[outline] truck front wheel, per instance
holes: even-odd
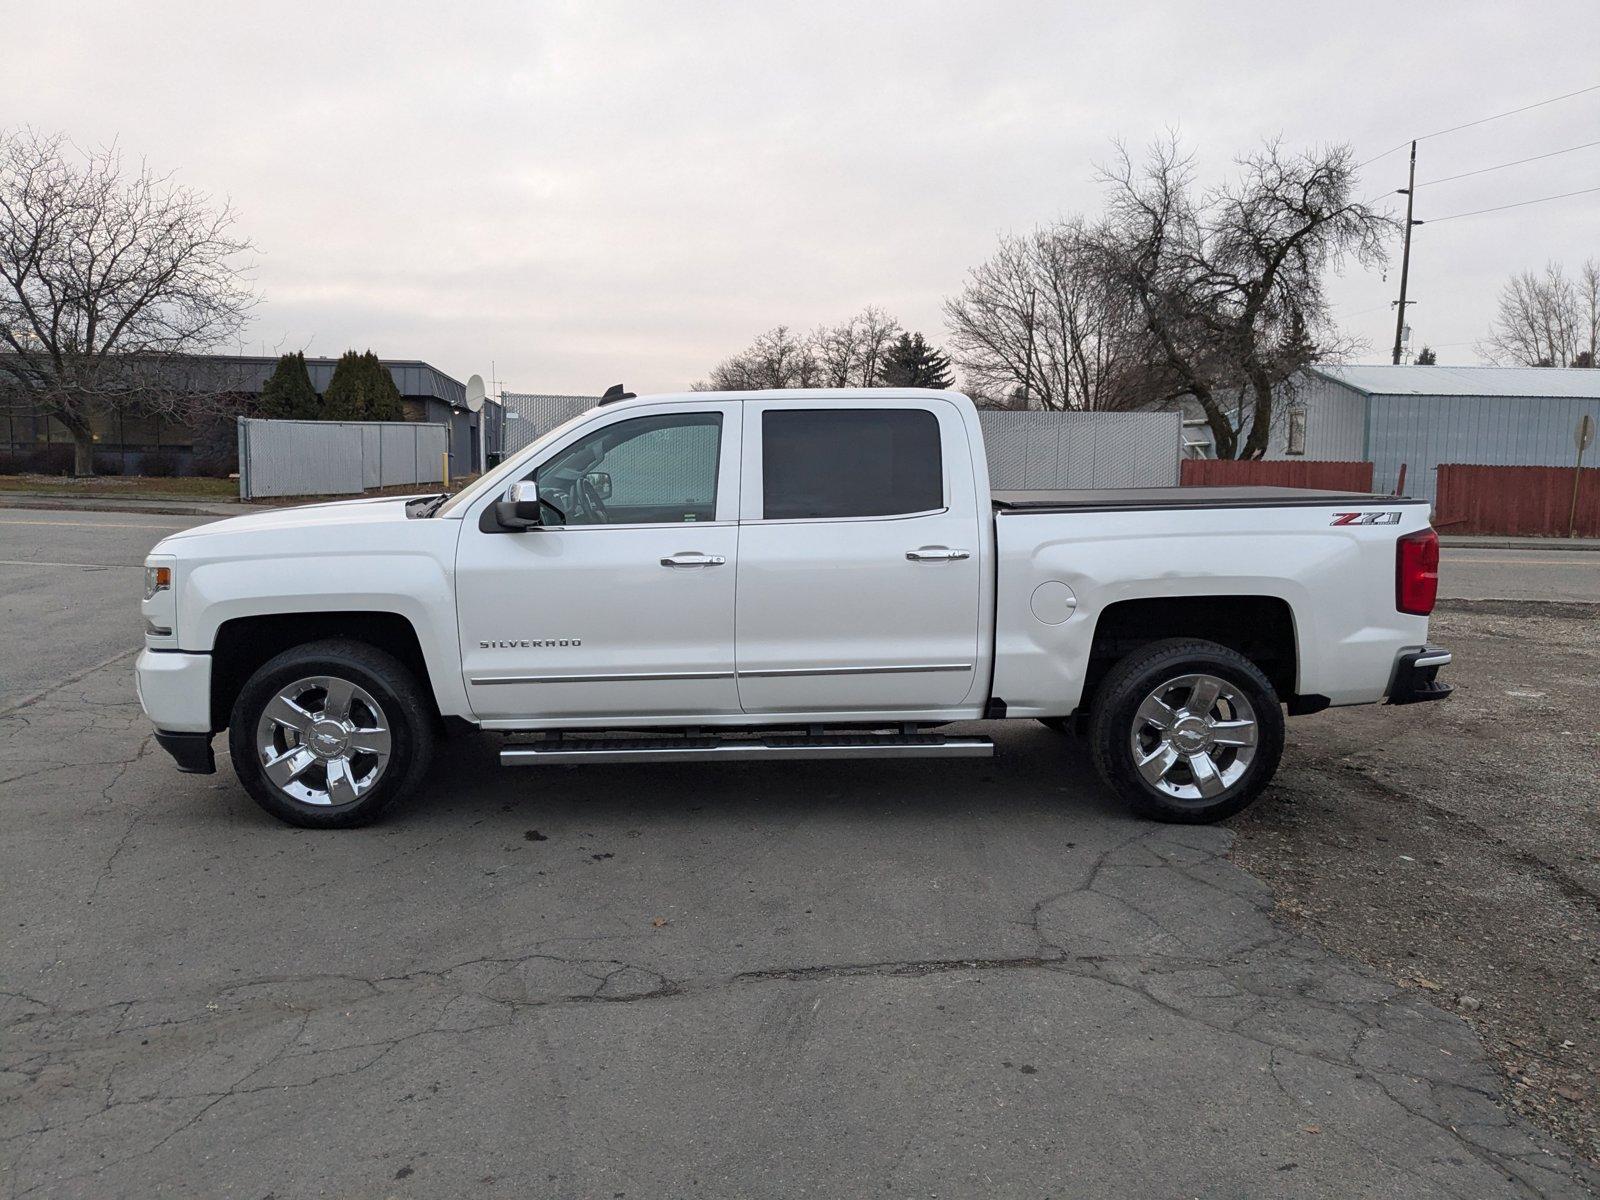
[[[1253,802],[1274,776],[1283,750],[1284,717],[1272,684],[1253,662],[1229,648],[1203,640],[1165,640],[1131,652],[1110,670],[1095,693],[1089,736],[1096,767],[1106,782],[1141,815],[1170,823],[1208,823],[1233,815]]]
[[[432,752],[433,718],[411,673],[390,654],[350,639],[329,639],[292,648],[267,661],[245,682],[232,711],[228,738],[236,776],[263,809],[289,824],[312,828],[345,828],[370,823],[388,805],[413,789],[424,775]]]

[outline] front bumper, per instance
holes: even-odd
[[[172,756],[180,772],[189,773],[211,774],[216,772],[211,733],[191,733],[157,730],[154,736],[158,744]]]
[[[143,711],[161,731],[211,734],[211,659],[210,655],[146,649],[138,657],[135,669],[136,688]]]
[[[1401,654],[1397,662],[1387,699],[1388,704],[1399,705],[1445,699],[1453,690],[1452,685],[1438,681],[1437,672],[1452,662],[1452,654],[1439,646],[1428,645]]]

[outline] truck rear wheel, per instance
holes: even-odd
[[[387,806],[413,790],[425,772],[432,752],[433,718],[411,673],[392,656],[364,643],[347,639],[330,639],[292,648],[269,660],[250,677],[239,694],[230,719],[229,742],[234,769],[244,787],[263,809],[287,823],[310,828],[348,828],[372,822]]]
[[[1284,717],[1272,684],[1254,663],[1231,649],[1203,640],[1167,640],[1151,644],[1129,654],[1113,667],[1097,689],[1090,721],[1090,740],[1095,764],[1103,779],[1141,815],[1170,823],[1208,823],[1229,817],[1252,803],[1271,780],[1282,756]]]

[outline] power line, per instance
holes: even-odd
[[[1404,148],[1414,141],[1422,141],[1511,116],[1576,96],[1600,90],[1600,82],[1592,85],[1517,108],[1422,135],[1414,139],[1409,137],[1395,146],[1357,165],[1356,170],[1364,167]]]
[[[1528,206],[1600,191],[1600,186],[1560,194],[1461,213],[1452,214],[1442,218],[1430,218],[1428,223],[1432,224],[1445,221]]]
[[[1531,162],[1538,161],[1583,149],[1600,145],[1600,139],[1563,149],[1461,173],[1417,184],[1418,188],[1457,180]]]

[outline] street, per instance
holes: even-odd
[[[166,534],[200,523],[200,518],[135,514],[0,508],[0,615],[8,634],[0,645],[0,711],[95,664],[129,653],[142,642],[142,624],[138,609],[143,560],[150,547]]]
[[[1449,599],[1522,599],[1600,602],[1600,552],[1551,549],[1481,549],[1447,545],[1442,549],[1440,596]]]
[[[185,518],[0,509],[0,578],[7,635],[0,649],[0,859],[6,932],[0,944],[0,1188],[16,1196],[846,1196],[1584,1196],[1595,1178],[1501,1099],[1507,1085],[1472,1027],[1426,992],[1329,950],[1287,922],[1269,886],[1233,863],[1234,829],[1136,822],[1099,786],[1079,745],[1029,721],[991,727],[1001,756],[985,762],[500,769],[489,736],[459,735],[443,746],[424,797],[373,828],[325,835],[277,825],[244,796],[221,752],[217,776],[179,775],[151,739],[131,686],[141,556]],[[1431,746],[1448,704],[1326,713],[1292,725],[1282,784],[1257,806],[1341,803],[1353,775],[1323,761],[1375,721],[1406,745]],[[1600,599],[1600,553],[1446,550],[1445,596]]]

